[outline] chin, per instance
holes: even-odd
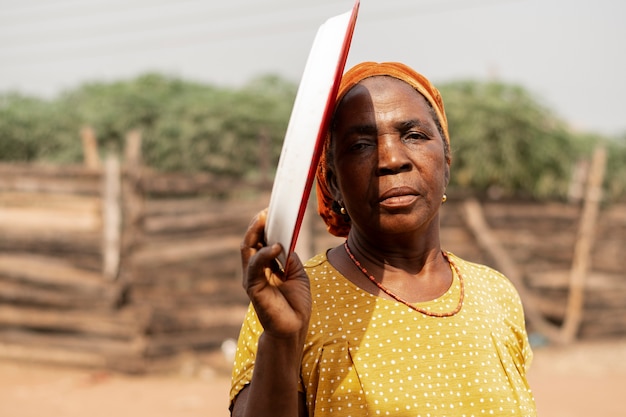
[[[430,217],[419,215],[413,212],[408,214],[396,214],[389,216],[384,216],[388,218],[381,218],[380,226],[383,231],[385,230],[392,234],[421,233],[425,233],[434,227],[438,227],[437,215]]]

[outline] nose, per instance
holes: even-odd
[[[380,137],[378,143],[378,167],[377,169],[378,175],[388,175],[407,171],[411,169],[411,163],[406,152],[406,150],[398,137]]]

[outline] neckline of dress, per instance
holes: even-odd
[[[427,310],[405,300],[387,288],[381,283],[371,274],[367,270],[355,257],[349,247],[347,240],[346,239],[343,246],[348,256],[354,265],[375,285],[382,291],[394,300],[405,305],[413,310],[425,315],[433,317],[448,317],[456,315],[461,310],[464,299],[464,279],[458,267],[450,258],[449,254],[442,250],[442,254],[446,260],[456,273],[459,280],[460,291],[459,300],[456,306],[452,311],[439,313]],[[444,295],[449,291],[448,289]]]

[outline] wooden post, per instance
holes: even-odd
[[[125,273],[130,271],[128,267],[136,249],[137,242],[141,237],[142,231],[140,223],[143,215],[143,196],[139,188],[139,183],[141,178],[142,164],[141,144],[142,140],[141,132],[138,130],[132,130],[126,136],[125,150],[124,173],[122,180],[123,224],[121,242],[122,252],[124,255],[121,261],[121,274],[123,280],[129,280],[133,278]]]
[[[124,159],[127,166],[135,167],[139,167],[142,162],[141,146],[142,138],[140,130],[132,130],[126,135],[125,152]]]
[[[585,280],[590,268],[591,252],[593,246],[595,225],[597,221],[602,192],[602,184],[604,179],[606,162],[606,151],[604,147],[597,147],[594,152],[588,177],[583,209],[575,247],[572,267],[570,275],[569,294],[565,318],[562,328],[563,343],[571,343],[576,337],[581,322],[583,309]]]
[[[558,328],[545,320],[537,308],[531,294],[527,292],[522,277],[522,275],[515,263],[490,229],[486,222],[479,202],[474,199],[468,199],[464,204],[465,218],[467,223],[477,240],[478,244],[488,252],[496,263],[497,269],[501,272],[513,283],[516,288],[524,306],[525,313],[530,323],[534,326],[537,331],[550,340],[554,342],[560,342],[560,334]]]
[[[576,204],[582,201],[584,197],[585,185],[586,179],[588,176],[589,169],[589,165],[588,161],[584,160],[576,163],[574,168],[572,178],[568,190],[568,201],[573,204]]]
[[[96,169],[101,167],[101,163],[98,151],[97,139],[93,128],[87,126],[82,128],[80,133],[82,142],[84,159],[84,163],[86,167]]]
[[[121,172],[119,158],[113,154],[109,154],[106,159],[104,168],[103,183],[103,275],[110,280],[115,280],[118,276],[120,260],[121,244]]]

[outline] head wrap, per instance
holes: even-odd
[[[360,82],[367,78],[377,76],[388,76],[398,79],[407,83],[417,90],[428,101],[435,112],[442,129],[445,141],[449,148],[449,137],[447,121],[443,101],[439,92],[425,77],[402,63],[390,62],[381,63],[371,62],[363,62],[353,67],[344,74],[339,86],[335,104],[335,112],[338,105],[347,92]],[[316,175],[317,179],[316,188],[318,203],[318,212],[326,224],[329,232],[336,236],[343,237],[347,236],[351,226],[344,216],[332,210],[334,200],[327,179],[328,166],[327,155],[330,144],[330,130],[333,126],[329,126],[329,131],[327,132]]]

